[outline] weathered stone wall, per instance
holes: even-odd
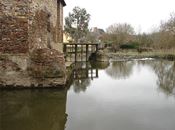
[[[58,31],[57,36],[58,34],[57,41],[60,43],[64,42],[63,41],[63,6],[60,2],[58,5],[58,7],[57,12],[58,10],[57,15],[58,20],[57,21],[58,24],[57,29]]]
[[[32,2],[30,3],[30,7],[29,26],[29,44],[30,50],[32,50],[38,48],[53,48],[52,45],[52,44],[56,44],[57,41],[56,40],[57,35],[56,31],[57,21],[57,9],[58,3],[57,5],[57,0],[32,0]]]
[[[15,87],[21,86],[26,87],[34,86],[32,87],[52,87],[62,85],[66,82],[64,55],[59,52],[62,52],[62,47],[60,42],[62,42],[63,16],[62,12],[64,0],[5,0],[0,0],[0,86],[6,87],[10,86]]]
[[[63,35],[62,31],[63,27],[63,6],[60,1],[56,0],[1,0],[0,3],[0,52],[7,53],[27,53],[27,52],[37,48],[48,48],[55,49],[61,51],[62,51],[61,45],[59,43],[63,43]]]
[[[0,3],[0,44],[0,52],[3,53],[26,53],[28,50],[28,22],[29,4],[29,0],[1,0]]]

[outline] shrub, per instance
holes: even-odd
[[[121,50],[122,49],[137,49],[139,47],[138,43],[134,42],[129,42],[131,43],[127,43],[120,45]]]

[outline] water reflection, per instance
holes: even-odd
[[[81,80],[76,80],[73,82],[74,90],[76,93],[85,92],[88,86],[90,86],[91,79],[79,79]]]
[[[94,67],[94,69],[97,68],[99,70],[100,69],[104,70],[105,69],[111,64],[107,61],[105,62],[96,62],[90,61],[90,63],[93,69]]]
[[[23,90],[19,91],[0,90],[0,130],[76,130],[112,130],[116,129],[125,130],[174,130],[175,128],[174,122],[175,118],[175,98],[170,95],[175,95],[175,62],[171,61],[165,61],[149,60],[141,61],[117,61],[111,62],[109,67],[107,63],[103,64],[103,62],[99,63],[77,63],[72,77],[74,81],[72,83],[69,90]],[[157,95],[157,88],[162,93]],[[166,98],[162,92],[171,98]],[[104,70],[98,70],[103,68],[107,68]],[[78,94],[80,92],[84,93]]]
[[[42,91],[38,90],[32,91],[28,90],[16,91],[1,90],[0,93],[0,130],[64,130],[65,128],[65,124],[67,119],[66,108],[66,103],[67,91],[65,90],[60,91],[54,90],[44,90]]]
[[[166,94],[169,95],[175,95],[175,63],[174,61],[170,61],[162,60],[160,61],[152,59],[153,60],[145,60],[127,61],[115,61],[111,62],[110,66],[106,69],[106,73],[110,76],[115,79],[126,79],[130,77],[132,75],[133,71],[133,67],[137,65],[137,64],[139,65],[138,68],[140,67],[140,68],[145,66],[149,66],[154,71],[158,78],[157,80],[157,84],[158,88]]]
[[[125,79],[127,78],[132,74],[133,70],[134,62],[132,61],[113,61],[110,66],[106,69],[106,73],[110,76],[115,79]]]
[[[160,66],[160,69],[158,65],[157,67],[159,68],[155,69],[155,71],[157,74],[159,78],[158,79],[157,83],[161,90],[163,90],[166,94],[170,95],[168,94],[172,94],[175,95],[175,61],[173,65],[173,63],[168,65],[167,64],[163,64],[163,66]]]
[[[169,95],[172,95],[175,87],[174,80],[175,82],[174,76],[175,72],[174,67],[174,62],[165,61],[147,60],[135,60],[131,61],[117,61],[111,62],[109,67],[104,70],[100,70],[98,78],[94,80],[90,80],[90,84],[88,90],[84,91],[84,93],[78,94],[72,89],[68,90],[68,101],[67,112],[69,115],[66,125],[66,130],[113,130],[117,129],[122,130],[174,130],[175,128],[174,122],[175,118],[175,98]],[[163,94],[165,93],[167,94],[168,91],[168,97]],[[76,87],[72,85],[71,88]]]
[[[175,95],[175,62],[171,61],[165,61],[167,60],[158,61],[155,60],[151,61],[140,61],[139,64],[143,65],[147,65],[151,67],[154,71],[156,74],[158,78],[157,82],[157,86],[159,86],[159,90],[163,91],[165,94],[170,95]]]
[[[90,62],[76,62],[75,64],[75,68],[73,72],[73,79],[74,79],[72,84],[73,86],[74,91],[77,93],[81,92],[85,92],[87,88],[87,87],[91,85],[91,80],[96,79],[94,78],[98,78],[98,70],[97,66],[95,67],[92,66]],[[99,63],[98,65],[100,65]]]

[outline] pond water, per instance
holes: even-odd
[[[122,61],[111,61],[110,64],[106,63],[84,63],[78,64],[76,69],[72,77],[73,81],[67,89],[63,90],[52,89],[38,90],[0,90],[0,130],[175,130],[175,62],[171,61],[148,59],[144,60]]]

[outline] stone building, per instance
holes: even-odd
[[[57,49],[61,51],[60,45],[58,44],[62,42],[63,38],[62,27],[63,29],[63,8],[66,4],[64,0],[0,0],[0,37],[1,35],[0,44],[0,52],[5,53],[26,53],[36,48],[52,48]]]
[[[5,70],[9,75],[9,66],[11,71],[11,69],[18,68],[23,71],[31,70],[31,71],[38,75],[36,76],[30,73],[34,77],[50,77],[48,78],[54,77],[55,74],[60,76],[60,72],[56,74],[58,69],[63,70],[64,66],[64,60],[62,52],[63,32],[63,8],[66,4],[64,0],[0,0],[0,71],[4,71],[4,67],[5,65]],[[0,74],[0,86],[1,82],[6,83],[7,82],[3,80],[4,74],[2,78]],[[6,79],[8,82],[12,79]],[[14,82],[10,82],[9,85],[10,85]],[[23,85],[20,83],[16,85]],[[32,82],[28,84],[33,84]],[[47,74],[44,72],[47,71]]]

